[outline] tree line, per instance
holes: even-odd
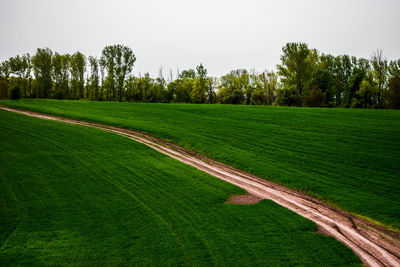
[[[176,103],[210,103],[260,105],[275,105],[321,107],[396,108],[400,108],[400,60],[387,61],[379,49],[368,59],[345,55],[336,56],[322,53],[304,43],[288,43],[282,49],[281,61],[276,70],[260,72],[243,69],[234,70],[219,78],[207,76],[207,68],[200,64],[194,69],[189,69],[179,72],[174,78],[171,70],[166,80],[160,67],[158,78],[152,78],[148,73],[134,77],[132,70],[137,57],[129,47],[121,45],[111,45],[104,48],[99,58],[91,56],[87,57],[79,52],[72,54],[60,54],[47,48],[39,48],[33,56],[26,54],[9,58],[0,64],[0,98],[21,98],[86,99],[95,101],[122,101]]]

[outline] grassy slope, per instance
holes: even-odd
[[[152,133],[153,134],[265,178],[306,192],[350,211],[396,227],[400,229],[400,133],[400,112],[392,110],[328,109],[293,108],[250,106],[157,104],[113,103],[67,101],[25,100],[21,101],[6,101],[0,102],[7,105],[76,118],[97,121]]]
[[[263,201],[255,205],[223,204],[231,194],[243,193],[240,189],[167,157],[140,144],[122,137],[83,127],[31,118],[0,110],[0,265],[17,264],[66,264],[93,265],[104,264],[201,265],[213,263],[219,265],[259,265],[266,264],[337,265],[360,264],[358,260],[350,250],[332,238],[315,233],[316,227],[313,223],[269,201]]]

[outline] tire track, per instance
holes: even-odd
[[[207,173],[244,189],[249,193],[262,199],[269,199],[284,207],[285,207],[317,224],[321,232],[332,236],[353,250],[367,266],[400,266],[400,234],[389,230],[341,210],[332,207],[316,199],[295,190],[284,187],[218,162],[197,154],[191,152],[172,144],[142,133],[98,123],[93,123],[69,119],[43,114],[4,107],[0,107],[1,109],[38,118],[50,120],[61,121],[67,123],[86,126],[117,134],[141,143],[177,160],[192,166]]]

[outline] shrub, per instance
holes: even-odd
[[[315,86],[313,86],[313,87],[308,93],[305,97],[305,101],[308,107],[319,107],[324,106],[325,95],[319,87]]]
[[[59,100],[63,100],[64,99],[64,95],[62,91],[59,91],[55,93],[54,98]]]
[[[301,106],[301,98],[294,88],[289,89],[287,88],[282,88],[276,91],[276,98],[275,103],[276,105],[285,106]]]
[[[17,86],[15,86],[15,87],[11,89],[11,98],[12,100],[16,100],[21,98],[21,91],[19,87]]]

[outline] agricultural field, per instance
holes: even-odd
[[[20,101],[0,101],[2,105],[90,121],[94,121],[146,132],[196,152],[286,186],[303,191],[328,203],[366,218],[395,230],[400,228],[400,188],[398,183],[400,176],[400,111],[390,110],[298,108],[253,106],[205,105],[124,103],[40,100],[22,100]]]
[[[86,265],[122,265],[131,264],[154,265],[259,265],[267,263],[271,265],[359,265],[360,261],[347,247],[332,238],[316,233],[316,225],[271,201],[264,200],[254,205],[227,204],[226,200],[232,195],[243,194],[243,190],[163,155],[143,145],[120,136],[81,126],[68,125],[60,122],[48,121],[0,110],[0,265],[58,265],[63,264]]]

